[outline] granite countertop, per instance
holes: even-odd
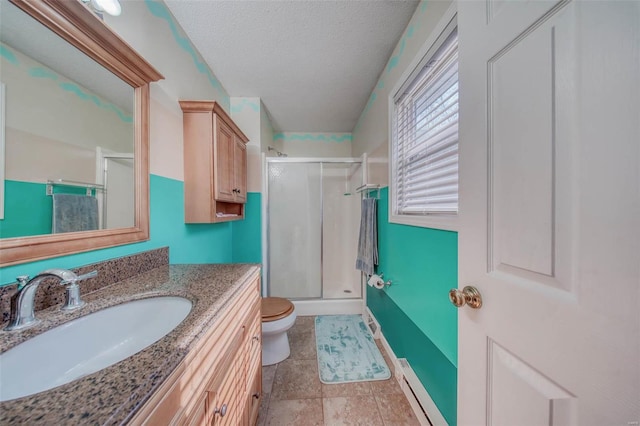
[[[34,327],[20,332],[0,331],[0,354],[24,341],[53,327],[90,313],[128,301],[160,296],[183,296],[193,303],[192,310],[181,324],[160,340],[134,355],[114,365],[57,388],[26,397],[0,403],[0,425],[25,424],[125,424],[171,373],[209,327],[214,326],[222,309],[244,285],[259,274],[259,266],[247,264],[218,264],[214,265],[167,265],[122,281],[83,296],[87,305],[77,312],[62,312],[59,305],[35,313],[41,323]]]

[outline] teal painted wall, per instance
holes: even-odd
[[[262,263],[262,257],[261,238],[262,234],[261,211],[261,193],[250,193],[247,194],[248,198],[245,207],[245,220],[232,222],[232,260],[236,263]]]
[[[7,267],[0,269],[0,283],[5,284],[12,283],[17,275],[34,275],[45,269],[55,267],[70,268],[128,255],[165,246],[170,246],[170,263],[225,263],[232,262],[232,223],[185,225],[184,220],[184,185],[182,181],[151,175],[150,180],[150,229],[151,237],[149,241],[93,251]]]
[[[388,187],[380,191],[378,210],[379,265],[376,271],[384,273],[384,277],[394,282],[383,291],[367,288],[367,305],[380,322],[383,333],[397,356],[407,358],[412,367],[450,425],[456,423],[457,343],[457,310],[448,300],[448,290],[457,286],[457,233],[426,228],[388,223]]]
[[[151,222],[150,226],[151,242],[158,247],[170,246],[170,264],[193,263],[228,263],[232,261],[232,232],[231,223],[209,224],[184,224],[184,183],[181,181],[152,175],[151,186]]]
[[[52,230],[52,197],[46,195],[46,184],[9,180],[5,180],[5,215],[4,220],[0,220],[0,237],[5,238],[50,234]],[[81,188],[65,187],[63,192],[73,194],[85,194],[85,190]],[[60,192],[59,188],[54,188],[54,192]]]

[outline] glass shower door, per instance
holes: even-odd
[[[322,298],[322,202],[321,163],[268,163],[268,192],[269,196],[268,209],[269,232],[268,236],[269,268],[269,295],[293,299]]]

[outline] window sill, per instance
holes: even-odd
[[[421,227],[436,229],[448,231],[458,232],[458,215],[430,215],[424,216],[400,215],[396,215],[389,213],[389,222],[392,223],[407,225]]]

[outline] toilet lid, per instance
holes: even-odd
[[[294,309],[294,305],[288,300],[284,298],[274,297],[267,297],[262,299],[262,321],[265,322],[275,321],[286,317],[292,313]]]

